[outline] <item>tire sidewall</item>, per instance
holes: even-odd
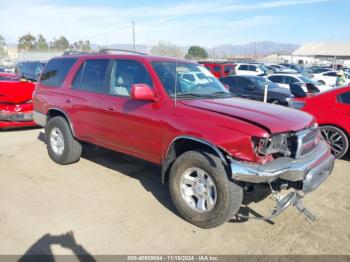
[[[239,187],[227,178],[227,173],[223,164],[212,155],[205,152],[191,151],[183,154],[177,159],[171,168],[169,183],[170,194],[173,200],[173,202],[180,214],[188,221],[198,226],[206,228],[217,226],[231,218],[238,210],[242,201],[242,192],[239,192],[241,188]],[[197,167],[205,171],[212,179],[216,187],[217,198],[216,203],[213,209],[207,212],[200,213],[195,211],[186,204],[181,195],[181,190],[180,186],[181,176],[186,170],[193,167]],[[232,201],[233,198],[237,198],[236,201]],[[232,192],[236,189],[238,192]]]
[[[63,163],[67,158],[69,153],[68,148],[68,141],[72,135],[70,131],[70,129],[66,121],[66,120],[61,117],[55,117],[51,119],[50,119],[45,129],[47,147],[48,153],[51,159],[56,162],[59,163]],[[64,149],[62,154],[61,155],[57,155],[52,148],[50,136],[53,128],[55,128],[55,127],[59,129],[62,134],[64,143]]]

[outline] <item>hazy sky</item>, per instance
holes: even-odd
[[[9,43],[16,43],[19,36],[29,32],[35,35],[41,33],[49,40],[64,34],[70,41],[84,40],[88,39],[93,43],[101,44],[122,43],[132,43],[132,32],[131,21],[135,20],[136,30],[136,43],[150,45],[160,40],[166,40],[180,45],[197,44],[209,47],[215,45],[230,43],[239,44],[255,41],[269,40],[287,43],[301,43],[313,41],[350,41],[350,0],[267,0],[263,1],[255,0],[217,0],[203,1],[157,0],[148,1],[142,0],[132,0],[128,1],[106,0],[95,1],[89,0],[0,0],[0,34],[4,36]]]

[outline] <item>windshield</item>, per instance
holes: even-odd
[[[152,64],[166,91],[170,97],[174,98],[176,93],[176,97],[180,99],[207,98],[231,97],[233,96],[206,68],[198,64],[169,62],[153,62]]]
[[[322,85],[318,83],[313,81],[313,80],[304,76],[300,76],[299,79],[301,80],[305,83],[309,83],[317,86]]]

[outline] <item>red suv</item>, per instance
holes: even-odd
[[[279,214],[289,205],[295,206],[309,218],[314,218],[302,205],[300,191],[307,193],[318,187],[331,174],[334,163],[328,144],[321,140],[319,129],[312,116],[301,111],[274,105],[234,98],[218,80],[204,67],[198,64],[183,60],[137,54],[121,54],[98,53],[86,55],[69,55],[52,59],[44,69],[34,94],[34,120],[40,125],[45,127],[48,153],[52,160],[60,164],[69,164],[78,161],[81,155],[83,142],[87,142],[141,158],[162,166],[162,181],[168,181],[171,197],[179,213],[187,220],[200,227],[207,228],[218,226],[236,215],[241,216],[238,211],[241,205],[244,191],[262,183],[269,185],[274,195],[286,188],[296,189],[283,197],[276,198],[276,207],[270,218]],[[185,73],[203,73],[206,77],[194,81],[180,77]]]
[[[199,64],[201,64],[211,72],[215,77],[219,78],[224,77],[235,74],[235,65],[231,63],[213,62],[199,62]]]

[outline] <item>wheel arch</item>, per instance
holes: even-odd
[[[65,118],[68,123],[74,137],[76,136],[75,133],[72,122],[71,121],[66,112],[64,112],[64,110],[57,108],[50,108],[47,112],[47,121],[51,118],[53,117],[60,116],[64,118]]]
[[[225,165],[228,165],[228,160],[226,156],[229,154],[222,149],[205,140],[198,138],[190,136],[178,136],[172,140],[168,147],[163,159],[161,176],[162,184],[167,180],[171,166],[178,156],[185,152],[192,150],[201,149],[206,149],[212,152],[220,158]]]

